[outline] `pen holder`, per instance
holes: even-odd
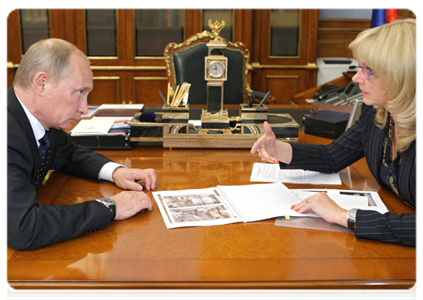
[[[180,106],[176,107],[170,106],[166,106],[162,107],[162,122],[165,123],[188,123],[189,115],[189,106],[188,104],[185,106]]]
[[[268,109],[266,106],[252,105],[250,108],[248,105],[244,104],[240,104],[240,110],[241,122],[244,123],[262,123],[268,119]]]

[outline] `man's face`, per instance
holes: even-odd
[[[47,81],[47,87],[41,103],[42,107],[42,122],[45,128],[69,129],[73,123],[79,120],[82,114],[88,113],[87,100],[88,94],[93,88],[93,75],[88,60],[80,55],[74,54],[70,58],[70,74],[56,83]]]

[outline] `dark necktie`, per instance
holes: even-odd
[[[46,131],[45,135],[39,140],[40,144],[39,148],[39,152],[41,164],[40,170],[39,168],[36,179],[36,186],[38,187],[42,182],[45,176],[48,171],[48,164],[50,153],[50,141],[48,132]]]

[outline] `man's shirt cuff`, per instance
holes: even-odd
[[[122,165],[112,162],[108,162],[102,167],[99,173],[99,180],[106,180],[112,182],[114,182],[112,176],[113,172],[119,167],[124,167],[126,166]]]

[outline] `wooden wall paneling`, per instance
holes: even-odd
[[[259,40],[258,44],[253,50],[258,52],[258,56],[255,57],[257,61],[258,61],[262,64],[268,64],[270,63],[268,58],[270,54],[270,47],[271,49],[270,40],[270,24],[271,14],[270,10],[265,10],[261,11],[257,11],[256,15],[259,26],[257,26],[258,32],[256,31],[254,36],[256,39],[259,35]],[[257,39],[255,43],[257,44]]]
[[[118,35],[117,41],[118,41],[117,45],[118,57],[119,57],[118,64],[121,65],[135,65],[135,14],[134,10],[128,9],[122,9],[117,11],[117,29]]]
[[[242,10],[235,10],[234,27],[234,37],[233,42],[241,42],[249,49],[250,53],[250,64],[252,60],[251,54],[253,50],[253,27],[255,23],[253,21],[253,10],[249,9]]]
[[[202,10],[198,9],[188,9],[186,10],[185,11],[185,27],[184,40],[195,34],[196,34],[202,31]]]
[[[315,34],[317,33],[316,30],[310,30],[309,27],[316,26],[318,18],[318,10],[300,10],[300,35],[298,56],[270,56],[271,42],[270,29],[271,14],[271,10],[262,10],[257,13],[261,14],[260,23],[259,22],[261,29],[259,34],[261,35],[259,49],[260,53],[258,58],[261,64],[266,64],[273,65],[271,64],[292,65],[305,65],[309,62],[308,59],[314,57],[314,55],[309,56],[308,51],[312,50],[313,44],[316,40]],[[257,33],[255,35],[256,38]]]
[[[20,47],[21,43],[19,29],[20,28],[19,23],[18,10],[14,10],[9,13],[7,21],[7,58],[8,62],[11,62],[15,64],[19,63],[21,59],[21,54]]]
[[[65,20],[65,31],[64,31],[66,39],[72,43],[76,45],[77,37],[78,33],[76,29],[77,29],[75,25],[76,21],[76,10],[72,10],[68,9],[64,10]]]
[[[19,31],[18,10],[14,10],[9,13],[7,20],[7,89],[12,85],[13,80],[16,70],[16,64],[20,62],[21,58],[21,54],[20,47],[21,44]]]
[[[75,39],[74,22],[75,24],[74,15],[74,10],[55,9],[51,9],[49,12],[50,34],[50,37],[58,38],[66,40],[71,43],[75,44],[76,40]]]
[[[259,75],[261,82],[261,91],[270,91],[271,95],[275,97],[275,104],[292,104],[291,99],[292,95],[294,95],[305,89],[305,78],[307,71],[303,70],[291,69],[279,69],[277,70],[268,69],[264,70],[261,70]]]
[[[266,75],[266,90],[272,91],[272,95],[276,98],[276,104],[291,104],[291,95],[294,95],[299,90],[300,80],[299,75]]]
[[[86,43],[85,18],[85,14],[84,10],[80,9],[78,9],[74,10],[74,15],[75,25],[74,23],[75,31],[75,44],[80,50],[86,54]]]
[[[252,62],[253,69],[252,82],[252,89],[262,91],[271,91],[272,96],[276,96],[276,104],[291,104],[291,97],[296,94],[304,90],[315,86],[317,73],[316,57],[317,57],[316,49],[317,37],[318,10],[301,10],[300,19],[300,35],[298,56],[270,56],[270,28],[271,10],[255,10],[253,13],[253,23],[259,25],[252,28],[253,43]]]
[[[303,91],[315,87],[317,82],[317,73],[318,69],[317,64],[312,64],[307,67],[307,71],[305,73],[304,83],[305,85]]]
[[[234,12],[233,37],[234,41],[242,41],[250,50],[250,62],[252,69],[250,77],[253,90],[261,91],[274,90],[273,94],[278,98],[277,103],[288,103],[291,96],[314,84],[317,70],[314,66],[316,55],[317,30],[315,24],[318,18],[318,10],[301,10],[301,40],[299,57],[269,57],[270,39],[270,10],[241,10],[237,8]],[[131,9],[116,10],[117,50],[117,57],[88,57],[91,61],[95,79],[95,86],[89,100],[94,104],[123,102],[128,103],[143,103],[147,105],[162,106],[158,93],[159,89],[166,95],[167,85],[164,60],[162,56],[152,57],[136,57],[135,11]],[[86,54],[86,39],[85,10],[77,9],[75,10],[50,10],[52,32],[55,36],[64,38],[76,44]],[[8,83],[11,82],[14,72],[14,64],[20,63],[20,55],[19,24],[17,11],[11,11],[8,20],[8,59],[14,63],[8,65]],[[184,39],[202,31],[202,9],[187,9],[184,13],[185,22]],[[292,76],[299,76],[295,81]]]
[[[121,76],[111,75],[104,75],[94,74],[93,79],[94,88],[91,92],[88,97],[88,105],[99,105],[107,103],[124,103],[125,99],[121,99]]]
[[[8,66],[7,71],[7,88],[11,87],[13,83],[14,77],[16,72],[16,68],[15,68],[12,66]]]
[[[318,14],[319,14],[318,10],[310,10],[310,15],[308,19],[308,31],[306,34],[308,40],[307,45],[308,49],[307,50],[307,62],[310,63],[314,63],[316,62],[317,54],[316,43],[317,45],[318,28],[317,23],[318,25]],[[303,31],[307,31],[306,29]]]
[[[12,47],[9,47],[15,43],[14,38],[14,37],[11,33],[13,32],[10,30],[12,25],[11,14],[9,11],[12,9],[6,7],[4,16],[5,26],[5,37],[4,35],[5,41],[5,45],[4,58],[6,62],[13,62],[13,54]]]
[[[126,21],[124,26],[126,26],[126,42],[121,45],[121,47],[126,47],[127,62],[126,63],[127,66],[144,66],[148,69],[155,69],[155,68],[164,70],[165,66],[164,55],[164,47],[162,50],[162,55],[158,56],[137,56],[136,53],[137,42],[136,23],[136,14],[135,10],[126,10]],[[165,33],[157,33],[158,31],[152,34],[150,43],[154,43],[154,37],[166,33],[166,31],[161,31]],[[187,31],[185,27],[184,36],[185,36]],[[185,20],[186,18],[186,13],[185,14]]]
[[[166,99],[167,91],[167,76],[159,76],[137,76],[133,78],[134,94],[135,103],[140,103],[150,107],[162,107],[163,103],[158,92],[160,90]]]
[[[88,56],[93,66],[119,66],[127,64],[127,56],[130,55],[131,49],[131,42],[127,38],[127,30],[126,26],[127,18],[127,10],[115,10],[116,28],[116,48],[117,56]],[[86,54],[87,54],[86,16],[86,10],[78,9],[74,11],[74,27],[76,28],[75,33],[75,43],[80,50]]]
[[[409,18],[416,18],[416,16],[414,12],[407,9],[399,9],[398,11],[398,15],[400,19]]]
[[[317,57],[352,57],[352,54],[348,47],[348,46],[362,30],[370,28],[370,20],[364,19],[319,19],[319,25],[317,40]]]
[[[263,48],[263,41],[261,32],[260,27],[265,25],[262,24],[262,19],[263,14],[259,11],[257,10],[253,10],[252,15],[252,21],[256,25],[252,27],[252,44],[250,48],[251,60],[251,62],[259,62],[260,60],[261,55],[261,51]],[[261,26],[259,26],[257,26],[257,24],[261,24]]]
[[[371,27],[371,19],[337,19],[321,18],[318,22],[317,57],[352,57],[352,52],[348,49],[348,45],[354,40],[358,33]],[[416,18],[412,11],[405,9],[398,9],[398,15],[400,19],[409,18]]]

